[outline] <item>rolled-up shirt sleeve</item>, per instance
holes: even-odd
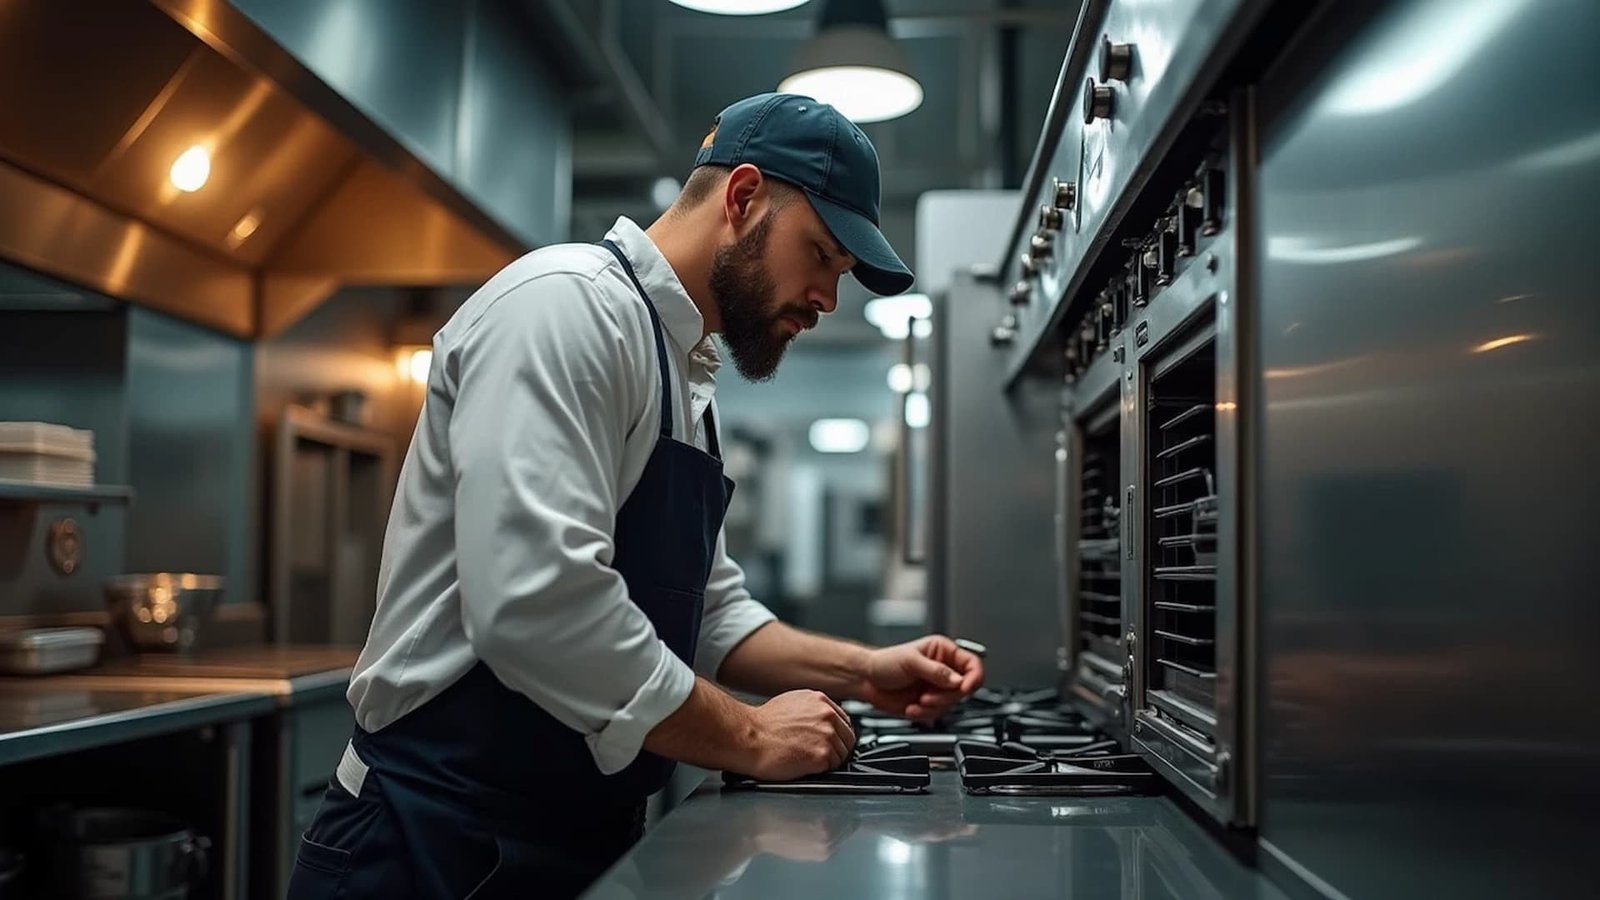
[[[636,757],[648,732],[685,702],[695,675],[662,641],[613,566],[613,538],[624,443],[654,382],[627,348],[640,345],[639,322],[618,314],[588,277],[557,272],[526,281],[499,297],[446,352],[446,386],[456,394],[448,432],[455,480],[455,532],[463,627],[475,652],[504,684],[530,698],[562,723],[584,735],[599,771],[609,774],[622,770]]]
[[[713,566],[707,583],[701,629],[695,656],[695,669],[701,675],[713,680],[729,653],[751,634],[776,618],[774,614],[751,596],[746,588],[743,569],[726,553],[725,534],[719,534]]]

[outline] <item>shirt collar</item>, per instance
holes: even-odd
[[[665,329],[676,345],[695,353],[707,353],[713,364],[717,359],[716,350],[709,338],[702,343],[703,318],[669,263],[650,238],[637,224],[627,217],[619,217],[606,237],[618,244],[632,265],[635,275],[654,305]]]

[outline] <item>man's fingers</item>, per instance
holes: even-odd
[[[839,768],[849,757],[849,746],[839,734],[835,733],[831,739],[832,755],[830,759],[830,768]]]
[[[911,656],[911,664],[912,674],[930,684],[947,689],[956,687],[962,683],[962,676],[943,663],[923,655]]]
[[[982,661],[980,657],[963,649],[958,649],[953,661],[955,667],[961,674],[959,682],[961,694],[969,694],[982,684],[984,674]]]

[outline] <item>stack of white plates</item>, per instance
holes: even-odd
[[[92,431],[75,429],[62,425],[38,422],[0,422],[0,480],[75,486],[89,486],[94,484],[94,436]]]

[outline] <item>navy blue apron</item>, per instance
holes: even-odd
[[[357,797],[332,780],[315,819],[303,839],[289,891],[290,900],[377,898],[381,900],[575,896],[621,856],[642,834],[645,798],[665,785],[675,764],[645,751],[622,773],[601,775],[584,740],[522,694],[505,687],[481,661],[445,691],[374,734],[357,728],[352,744],[368,770]],[[673,437],[672,377],[660,318],[625,256],[613,242],[604,242],[635,286],[651,317],[662,389],[660,434],[639,482],[617,514],[613,566],[622,574],[631,596],[672,652],[692,665],[700,628],[705,588],[734,482],[723,475],[714,420],[707,409],[708,453]]]

